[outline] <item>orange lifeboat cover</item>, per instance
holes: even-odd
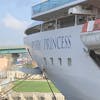
[[[88,22],[87,22],[83,25],[82,30],[82,32],[87,32]]]
[[[94,24],[94,28],[93,31],[100,30],[100,19],[96,19]]]

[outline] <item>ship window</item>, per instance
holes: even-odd
[[[60,65],[62,65],[62,59],[60,58],[58,58]]]
[[[67,58],[68,64],[70,67],[72,63],[72,59],[71,58]]]
[[[53,62],[53,58],[51,56],[50,61],[51,59],[51,64],[55,63]]]
[[[36,25],[38,26],[35,26],[25,31],[27,32],[24,32],[28,35],[42,31],[41,30],[41,25]]]
[[[52,30],[55,29],[56,23],[56,21],[55,20],[47,22],[42,25],[42,31]]]
[[[47,61],[45,56],[43,59],[44,59],[44,62],[47,66]]]
[[[84,24],[87,20],[87,16],[83,15],[78,15],[77,18],[77,24],[79,25]]]
[[[58,19],[57,26],[58,28],[62,28],[72,26],[76,25],[75,24],[75,16],[69,16],[67,17],[63,17],[65,18]]]

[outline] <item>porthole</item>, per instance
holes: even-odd
[[[60,58],[58,58],[60,66],[61,64],[62,66],[62,59]]]
[[[50,60],[51,60],[51,64],[54,64],[53,57],[51,57]]]
[[[45,65],[47,65],[47,62],[46,57],[43,58],[44,60]]]
[[[71,66],[72,64],[72,60],[69,56],[69,58],[67,58],[68,64],[68,66]]]

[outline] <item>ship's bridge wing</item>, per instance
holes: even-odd
[[[77,5],[86,3],[88,0],[46,0],[48,1],[39,4],[32,7],[32,19],[35,20],[39,20],[43,21],[48,20],[51,18],[55,18],[59,16],[60,15],[64,16],[64,15],[68,14],[68,10],[67,9],[69,8]]]

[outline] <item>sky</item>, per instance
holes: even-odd
[[[25,36],[24,32],[28,25],[32,24],[34,21],[31,20],[31,12],[32,14],[31,6],[35,3],[39,2],[41,0],[0,0],[0,47],[5,46],[20,46],[24,45],[23,40],[23,39]]]

